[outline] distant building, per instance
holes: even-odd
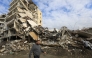
[[[42,13],[39,9],[37,10],[38,14],[38,19],[37,24],[42,26]]]

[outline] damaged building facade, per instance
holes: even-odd
[[[4,14],[0,16],[0,33],[3,33],[4,28],[3,28],[5,25],[5,21],[6,15]]]
[[[1,17],[0,21],[1,19],[5,22],[2,23],[5,23],[6,26],[4,26],[5,30],[5,31],[2,32],[3,36],[2,35],[1,39],[6,38],[10,39],[12,37],[17,37],[17,36],[23,39],[24,38],[25,40],[25,37],[30,35],[31,37],[35,37],[33,38],[37,40],[38,38],[37,34],[34,33],[33,30],[34,27],[40,25],[38,26],[42,26],[42,14],[40,10],[38,8],[32,1],[33,0],[12,0],[12,2],[10,4],[9,12],[5,18],[3,20]]]
[[[4,30],[5,24],[6,15],[4,14],[2,15],[0,15],[0,37],[4,36],[1,34],[3,33],[5,29]],[[0,41],[1,43],[1,39]]]

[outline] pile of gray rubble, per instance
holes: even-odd
[[[81,49],[81,50],[85,48],[90,49],[92,49],[92,33],[91,32],[87,32],[86,30],[86,32],[83,30],[70,30],[66,27],[63,27],[59,30],[58,31],[55,29],[52,31],[48,30],[48,28],[44,28],[40,26],[38,26],[33,29],[38,31],[34,31],[39,35],[39,37],[42,42],[42,46],[46,46],[50,47],[54,46],[52,47],[58,46],[64,48],[62,49],[70,50],[77,49]],[[11,40],[13,41],[3,42],[4,41],[0,42],[5,44],[0,44],[0,55],[11,54],[15,54],[13,53],[23,51],[30,50],[31,47],[33,42],[32,41],[30,42],[27,40],[21,39],[19,40]],[[89,30],[88,28],[87,30]]]
[[[6,44],[2,44],[0,47],[0,55],[11,54],[15,54],[13,53],[24,51],[29,50],[32,44],[28,43],[26,42],[28,41],[19,40],[16,40],[8,42]]]

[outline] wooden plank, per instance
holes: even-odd
[[[33,32],[31,32],[29,33],[31,37],[35,40],[38,40],[38,35],[35,33]]]

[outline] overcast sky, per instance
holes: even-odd
[[[70,29],[78,29],[79,28],[80,29],[84,27],[92,27],[92,0],[33,0],[34,2],[39,8],[42,12],[43,14],[43,25],[44,27],[48,27],[52,29],[53,28],[58,28],[58,29],[62,27],[62,26],[66,26]],[[0,14],[5,13],[7,13],[8,12],[9,4],[11,1],[12,0],[0,0]]]

